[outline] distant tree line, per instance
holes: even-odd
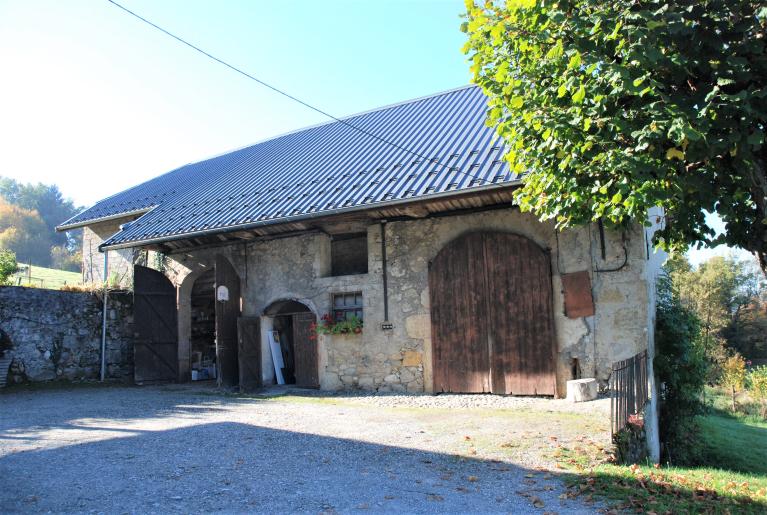
[[[75,271],[81,271],[81,242],[80,231],[65,233],[56,232],[55,227],[81,210],[70,199],[66,199],[56,185],[22,183],[10,178],[0,177],[0,249],[14,252],[18,263],[28,263],[39,266]]]
[[[709,359],[720,364],[724,362],[730,352],[737,352],[748,358],[767,358],[767,289],[764,279],[755,262],[740,260],[733,257],[714,257],[696,267],[692,266],[683,255],[675,255],[665,265],[682,304],[696,314],[701,324],[701,337]]]

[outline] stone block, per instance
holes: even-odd
[[[402,365],[407,367],[412,366],[417,366],[422,364],[423,358],[422,353],[414,351],[405,351],[404,353]]]
[[[571,402],[583,402],[593,400],[597,398],[598,388],[598,381],[594,378],[571,380],[567,381],[567,400]]]
[[[430,317],[426,314],[420,314],[418,315],[414,315],[407,317],[405,322],[407,335],[412,338],[417,339],[424,339],[430,337]]]

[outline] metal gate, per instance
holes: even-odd
[[[134,270],[134,380],[137,385],[149,382],[174,381],[178,380],[178,345],[177,300],[176,288],[162,273],[146,267],[135,265]]]
[[[483,232],[467,234],[453,241],[441,250],[430,266],[429,275],[433,352],[434,391],[476,393],[486,392],[523,395],[555,395],[555,348],[550,261],[548,254],[532,241],[522,236],[505,233]]]

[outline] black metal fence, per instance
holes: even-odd
[[[648,400],[647,357],[647,352],[643,351],[625,360],[619,361],[613,364],[610,382],[610,388],[612,393],[611,402],[611,427],[613,435],[622,429],[627,425],[630,416],[642,412]]]

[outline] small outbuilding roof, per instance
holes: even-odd
[[[63,223],[58,229],[66,230],[106,220],[141,214],[104,243],[104,247],[129,247],[214,233],[293,221],[339,212],[364,209],[492,188],[507,187],[518,182],[519,178],[502,158],[505,148],[485,122],[486,98],[477,86],[466,86],[461,88],[382,108],[283,135],[216,157],[184,166],[105,199]]]

